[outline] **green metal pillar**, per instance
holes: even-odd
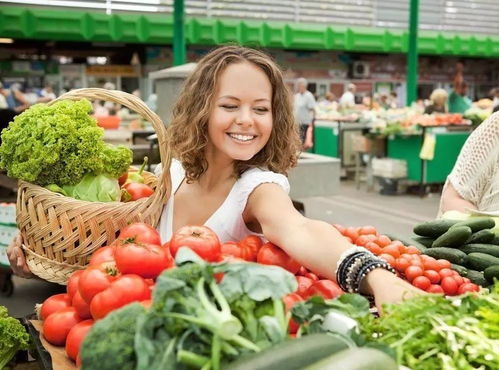
[[[416,100],[417,96],[418,67],[418,29],[419,7],[419,0],[411,0],[410,4],[409,23],[409,39],[407,59],[407,70],[406,81],[407,89],[406,93],[407,97],[407,105],[409,106]]]
[[[186,44],[184,30],[184,0],[174,0],[174,24],[173,47],[173,62],[174,66],[185,64],[186,60]]]

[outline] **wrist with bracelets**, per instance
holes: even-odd
[[[337,264],[336,279],[342,290],[351,293],[359,293],[362,281],[371,271],[380,268],[387,270],[395,274],[395,270],[391,267],[389,263],[382,259],[376,256],[366,249],[361,247],[352,247],[343,253]]]

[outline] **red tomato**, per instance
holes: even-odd
[[[239,243],[242,247],[247,247],[251,253],[251,255],[250,253],[251,258],[247,260],[255,262],[256,261],[256,257],[260,248],[262,247],[263,243],[263,242],[260,237],[259,237],[255,235],[249,235],[241,240]]]
[[[317,275],[311,272],[309,272],[303,275],[303,276],[308,278],[314,281],[318,281],[319,279]]]
[[[431,270],[435,271],[439,270],[439,263],[433,258],[431,258],[424,261],[423,262],[423,263],[425,270]]]
[[[410,254],[419,255],[421,254],[421,252],[420,250],[413,246],[407,246],[406,251],[406,253]]]
[[[440,285],[436,284],[432,284],[426,291],[429,293],[438,294],[444,294],[444,290],[443,289]]]
[[[90,304],[90,310],[93,318],[96,320],[103,318],[110,312],[132,302],[150,299],[151,295],[151,291],[144,279],[137,275],[130,274],[128,275],[123,275],[114,280],[108,288],[95,295]]]
[[[244,259],[242,255],[242,249],[237,242],[231,241],[229,241],[222,244],[221,245],[221,255],[225,257],[230,256],[242,259]]]
[[[80,319],[85,320],[89,319],[92,317],[90,312],[90,308],[88,304],[83,299],[79,291],[77,291],[74,296],[72,301],[72,305],[75,309],[80,318]]]
[[[66,288],[69,298],[70,302],[78,289],[79,279],[84,270],[76,270],[69,278],[67,284],[67,288]]]
[[[123,240],[128,240],[132,242],[141,244],[143,243],[150,244],[161,245],[160,236],[156,229],[149,225],[141,222],[132,223],[121,230],[118,239]]]
[[[468,292],[478,292],[479,290],[479,286],[473,283],[464,283],[459,286],[458,291],[457,293],[460,295],[465,293]]]
[[[40,313],[41,319],[44,320],[51,314],[59,311],[63,309],[71,306],[71,302],[68,294],[57,294],[48,298],[43,302]]]
[[[389,245],[383,248],[382,249],[382,254],[388,254],[394,257],[395,259],[400,257],[400,252],[398,246],[394,245]]]
[[[276,265],[281,267],[295,274],[300,270],[301,265],[284,252],[283,250],[273,244],[269,242],[261,247],[258,253],[257,258],[257,262],[261,264],[270,265]]]
[[[314,280],[304,276],[296,276],[297,284],[298,282],[298,287],[296,293],[302,297],[304,298],[308,298],[306,294],[311,285],[313,285],[314,281]]]
[[[115,246],[105,246],[96,250],[92,255],[89,262],[90,265],[98,265],[105,262],[115,262],[114,255]]]
[[[50,343],[57,346],[62,346],[65,344],[67,336],[72,327],[81,321],[74,307],[69,307],[54,313],[47,317],[43,324],[43,335],[46,340]]]
[[[422,290],[426,290],[431,286],[431,282],[430,279],[424,276],[416,276],[412,281],[412,285]]]
[[[78,288],[82,298],[89,304],[95,295],[108,287],[118,274],[115,265],[112,263],[106,262],[99,265],[91,266],[84,270],[79,279]]]
[[[458,282],[452,277],[450,276],[446,276],[448,277],[443,277],[440,284],[446,295],[451,295],[449,296],[455,295],[457,294],[459,286]]]
[[[454,279],[458,284],[459,287],[461,285],[464,284],[464,280],[463,277],[462,277],[456,272],[456,273],[453,277]]]
[[[221,260],[221,249],[220,242],[216,234],[209,228],[205,226],[185,226],[182,227],[174,233],[170,241],[170,249],[174,258],[177,252],[180,247],[187,247],[191,249],[199,255],[203,259],[210,262],[216,262]]]
[[[444,268],[450,269],[451,267],[451,263],[448,261],[444,259],[438,259],[437,261],[440,267],[440,269],[446,269]]]
[[[382,253],[378,256],[383,259],[391,265],[391,266],[395,266],[395,258],[390,254],[384,253]]]
[[[355,244],[359,246],[364,246],[370,241],[367,235],[361,235],[355,240]]]
[[[309,273],[308,269],[303,266],[301,266],[299,270],[296,274],[297,275],[301,276],[305,276],[305,274]]]
[[[365,248],[374,254],[378,256],[381,254],[382,254],[382,249],[379,245],[372,241],[370,241],[366,243]]]
[[[154,279],[164,270],[174,266],[174,261],[169,250],[159,245],[142,243],[144,244],[138,244],[125,242],[121,245],[116,247],[115,253],[116,265],[119,271],[123,274],[136,274],[144,278],[149,278]]]
[[[125,184],[122,188],[128,193],[130,198],[129,199],[127,195],[126,197],[122,198],[124,201],[130,200],[128,201],[135,201],[142,198],[148,197],[154,194],[154,189],[148,185],[143,183],[136,183],[132,182],[132,183]]]
[[[285,305],[285,311],[288,312],[291,310],[295,303],[300,302],[298,301],[303,301],[303,298],[299,295],[295,293],[291,293],[283,297],[283,301]],[[288,333],[290,334],[296,334],[299,328],[299,324],[297,323],[292,319],[289,322]]]
[[[353,242],[354,241],[358,238],[359,235],[355,227],[347,227],[344,234],[345,236],[350,238]]]
[[[86,320],[78,323],[72,327],[67,336],[66,345],[65,347],[67,356],[72,360],[76,361],[82,343],[85,337],[92,327],[94,320]]]
[[[379,235],[376,242],[379,246],[383,248],[383,247],[388,246],[391,242],[391,240],[388,236],[384,235]]]
[[[79,370],[82,366],[82,363],[81,358],[79,352],[76,359],[76,366]]]
[[[465,277],[463,277],[463,282],[466,283],[470,283],[471,282],[469,278]]]
[[[439,274],[442,280],[445,277],[450,277],[454,275],[454,271],[448,268],[442,268],[439,272]]]
[[[360,228],[359,233],[360,235],[364,235],[377,234],[376,228],[373,226],[368,225]]]
[[[417,277],[420,276],[422,276],[424,271],[423,270],[420,266],[418,266],[410,265],[404,272],[405,276],[408,281],[411,282]]]
[[[124,184],[125,184],[126,181],[128,177],[128,171],[124,173],[118,178],[118,182],[120,187]]]
[[[432,284],[437,284],[439,283],[441,278],[439,273],[437,271],[433,270],[426,270],[423,275],[429,279]]]
[[[308,298],[309,297],[316,295],[322,296],[325,299],[332,299],[344,293],[338,285],[334,282],[330,280],[319,280],[314,282],[312,286],[308,289],[306,294]]]
[[[400,272],[402,273],[412,264],[407,259],[403,258],[397,258],[395,262],[395,269]]]

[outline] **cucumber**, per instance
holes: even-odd
[[[466,243],[472,234],[471,228],[467,226],[461,226],[457,227],[452,227],[446,232],[437,238],[432,244],[432,248],[447,247],[458,247]]]
[[[376,349],[363,347],[365,348],[356,348],[348,349],[327,357],[305,368],[305,370],[398,370],[398,365],[390,356]]]
[[[488,254],[495,257],[499,258],[499,247],[498,245],[488,244],[467,244],[465,245],[459,248],[459,249],[467,254],[474,253],[481,253]]]
[[[468,271],[465,267],[457,264],[451,264],[451,268],[456,271],[463,277],[467,277]]]
[[[474,269],[478,271],[483,271],[487,268],[492,266],[499,265],[499,258],[487,254],[481,253],[471,253],[466,256],[465,261],[465,266]]]
[[[491,243],[494,239],[496,234],[489,229],[483,229],[471,235],[470,239],[465,243],[468,244],[472,244],[481,243],[486,244]]]
[[[496,266],[491,266],[485,269],[484,272],[484,276],[489,283],[493,283],[494,282],[494,278],[499,280],[499,265],[494,265]]]
[[[492,241],[491,240],[490,244],[499,245],[499,235],[496,235]]]
[[[321,333],[309,335],[295,339],[285,341],[258,353],[242,357],[228,366],[226,370],[272,370],[276,369],[297,370],[301,369],[337,352],[347,349],[349,346],[345,339],[327,334]]]
[[[481,286],[486,286],[488,285],[488,281],[487,280],[484,276],[484,273],[480,272],[481,271],[471,270],[469,268],[468,272],[467,277],[471,282]]]
[[[495,222],[492,218],[488,217],[473,217],[466,220],[462,221],[461,221],[453,225],[452,227],[467,226],[471,228],[473,232],[476,232],[485,229],[491,229],[495,227]]]
[[[458,249],[442,247],[432,248],[426,250],[425,254],[435,258],[436,259],[443,259],[447,260],[452,263],[459,265],[463,265],[466,257],[465,253]]]
[[[459,220],[451,220],[440,219],[421,223],[415,226],[413,230],[416,235],[428,237],[435,238],[445,233],[450,227],[460,222]]]
[[[412,236],[412,240],[426,247],[426,248],[430,248],[434,240],[434,238],[418,236],[414,236],[413,238]]]

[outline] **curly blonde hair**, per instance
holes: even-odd
[[[205,158],[205,151],[208,141],[208,121],[214,101],[218,78],[229,65],[236,63],[249,62],[260,68],[267,75],[272,87],[272,95],[271,106],[273,121],[273,126],[271,134],[267,143],[254,157],[246,161],[235,161],[234,169],[236,177],[240,177],[243,172],[250,168],[259,167],[286,175],[289,169],[296,166],[301,144],[293,113],[291,95],[283,80],[282,72],[270,57],[261,51],[238,46],[225,46],[216,49],[207,54],[199,61],[195,69],[185,82],[183,89],[173,109],[173,114],[171,123],[167,130],[167,144],[172,151],[174,157],[180,160],[186,172],[187,182],[195,181],[207,170],[208,164]]]

